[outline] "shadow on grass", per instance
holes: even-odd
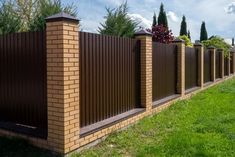
[[[50,151],[43,150],[35,147],[31,145],[26,141],[20,139],[14,138],[12,138],[0,137],[0,157],[49,157],[53,156],[55,157],[59,155],[52,154]]]

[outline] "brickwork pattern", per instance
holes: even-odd
[[[58,22],[48,22],[47,25],[47,71],[48,113],[48,142],[51,150],[62,153],[66,153],[73,149],[78,147],[76,142],[79,138],[79,61],[78,44],[79,36],[77,23],[66,21],[62,21]]]
[[[135,37],[141,41],[141,103],[146,109],[146,111],[97,131],[84,137],[80,137],[79,114],[79,41],[78,24],[71,21],[61,21],[57,22],[47,22],[47,59],[48,107],[48,139],[44,140],[6,131],[0,130],[0,135],[18,136],[27,139],[34,145],[64,154],[67,154],[97,140],[102,138],[111,133],[126,127],[136,122],[146,116],[157,113],[179,100],[189,98],[196,93],[201,91],[214,85],[222,82],[225,80],[221,80],[201,89],[189,94],[185,95],[185,46],[184,42],[176,42],[178,50],[177,58],[178,62],[178,77],[177,90],[182,96],[166,103],[165,103],[158,107],[152,109],[152,40],[151,36],[142,35]],[[203,47],[197,47],[201,53],[199,53],[199,61],[201,71],[199,79],[199,84],[203,85]],[[215,78],[215,50],[213,55],[214,76]],[[226,78],[227,79],[235,77],[234,76]]]
[[[145,107],[147,111],[150,110],[151,110],[152,106],[152,37],[147,35],[139,35],[141,36],[136,36],[136,39],[140,40],[141,44],[140,56],[141,72],[141,103],[142,107]]]

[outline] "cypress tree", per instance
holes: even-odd
[[[168,23],[166,13],[164,10],[164,6],[163,3],[161,3],[160,10],[158,18],[158,25],[162,25],[166,27],[167,29],[168,27]]]
[[[153,21],[152,26],[156,26],[157,24],[156,13],[154,11]]]
[[[189,35],[187,33],[187,25],[185,16],[183,16],[182,19],[180,31],[180,36],[187,35],[185,36]]]
[[[188,34],[187,35],[191,42],[191,38],[190,31],[188,29]]]
[[[234,46],[234,38],[232,38],[232,46]]]
[[[208,36],[205,23],[203,20],[201,27],[200,40],[201,41],[203,41],[208,39]]]

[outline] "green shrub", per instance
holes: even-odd
[[[228,54],[231,48],[231,47],[232,46],[225,42],[225,41],[222,37],[218,36],[212,36],[210,39],[203,41],[202,42],[204,46],[208,48],[208,47],[212,46],[218,49],[223,49],[224,51],[225,56],[229,57],[228,56]]]
[[[193,45],[190,40],[188,36],[184,35],[183,36],[179,36],[178,38],[185,41],[185,46],[190,47],[194,46]]]

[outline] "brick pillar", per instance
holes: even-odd
[[[216,57],[215,59],[216,49],[213,47],[209,47],[208,50],[210,51],[211,57],[211,80],[214,82],[216,79],[216,69],[215,65],[216,59],[215,61]]]
[[[135,36],[136,39],[140,40],[141,44],[140,58],[141,72],[141,106],[146,108],[147,111],[150,111],[152,108],[152,35],[148,32],[144,30],[141,31],[136,33]]]
[[[78,21],[77,19],[67,14],[63,13],[60,13],[46,18],[46,29],[47,51],[47,75],[48,109],[48,142],[51,150],[55,151],[64,155],[78,146],[76,142],[79,137],[79,70],[79,46]]]
[[[216,50],[220,53],[221,59],[220,57],[221,61],[220,60],[221,63],[220,73],[221,71],[221,77],[224,78],[224,53],[223,49],[220,49]]]
[[[196,43],[195,42],[194,47],[196,50],[198,54],[198,86],[202,88],[203,88],[204,80],[204,48],[202,44],[200,43]]]
[[[176,89],[178,94],[182,94],[180,95],[183,96],[185,95],[185,42],[183,40],[179,39],[175,39],[173,42],[173,44],[177,46],[177,87]]]

